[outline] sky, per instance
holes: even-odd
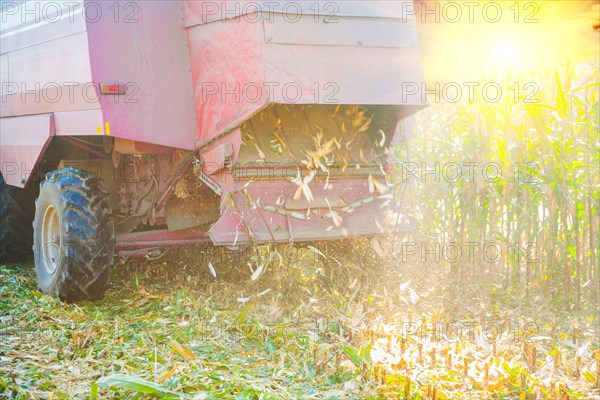
[[[504,0],[496,1],[443,1],[426,0],[417,2],[416,6],[422,53],[427,80],[442,81],[476,78],[491,71],[502,71],[511,70],[517,72],[539,67],[557,68],[568,61],[575,64],[585,61],[597,59],[600,52],[600,1],[559,0],[529,1]]]

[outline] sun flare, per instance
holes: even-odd
[[[503,38],[496,41],[491,47],[491,58],[496,66],[508,67],[513,66],[519,63],[523,56],[521,46],[518,41],[511,38]]]
[[[428,80],[445,82],[451,79],[475,79],[491,74],[528,72],[542,67],[552,69],[559,68],[568,63],[576,64],[597,59],[600,31],[594,27],[599,25],[600,5],[593,1],[572,0],[574,1],[498,2],[480,2],[481,13],[473,12],[471,21],[466,16],[466,3],[457,2],[463,7],[463,18],[456,21],[444,17],[444,5],[438,6],[439,14],[434,17],[430,14],[422,13],[417,16],[423,50],[424,63]],[[487,4],[502,8],[498,12],[498,18],[493,20],[482,11]],[[427,2],[429,11],[434,8],[435,2]]]

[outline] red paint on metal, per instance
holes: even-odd
[[[302,15],[282,14],[287,2],[282,2],[266,14],[256,16],[244,2],[217,3],[202,1],[186,1],[186,22],[198,120],[198,131],[201,145],[237,126],[268,103],[301,104],[352,104],[405,106],[405,117],[425,107],[428,102],[419,94],[405,95],[404,84],[408,82],[420,88],[424,82],[416,30],[416,20],[403,15],[403,1],[387,2],[343,2],[335,23],[326,23],[326,15],[315,19],[315,11],[307,4],[302,5]],[[357,37],[356,41],[348,42],[348,37]]]
[[[183,18],[183,6],[182,1],[164,1],[134,1],[136,11],[127,22],[123,20],[126,16],[117,19],[109,17],[114,15],[114,4],[110,2],[95,2],[94,6],[104,17],[98,22],[87,20],[87,32],[91,75],[94,82],[123,82],[127,88],[127,95],[100,96],[99,100],[105,122],[110,122],[111,136],[148,143],[190,150],[195,147],[196,132],[195,115],[189,56]]]
[[[118,235],[116,239],[115,251],[125,251],[130,252],[141,251],[154,248],[165,248],[175,246],[182,246],[206,243],[211,243],[204,232],[195,230],[172,231],[164,230],[154,230],[152,231],[140,232]]]
[[[247,182],[236,182],[237,191],[231,195],[230,205],[219,220],[209,231],[209,235],[215,244],[228,245],[251,242],[266,243],[273,241],[279,242],[338,239],[366,236],[378,236],[388,234],[390,230],[386,223],[386,218],[392,193],[382,197],[369,191],[368,177],[334,179],[332,190],[326,190],[322,181],[309,184],[314,199],[309,203],[303,195],[296,200],[294,196],[298,187],[295,183],[284,180],[269,180],[262,182],[255,182],[242,190]],[[350,212],[344,213],[342,208],[372,197],[376,197],[372,202],[354,207]],[[337,224],[327,215],[333,210],[340,218]],[[291,216],[282,215],[287,211]],[[278,208],[279,212],[271,211]]]

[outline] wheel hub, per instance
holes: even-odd
[[[45,209],[42,225],[41,234],[43,250],[41,263],[48,275],[53,275],[56,271],[61,255],[61,244],[60,223],[58,213],[54,206],[50,205]]]

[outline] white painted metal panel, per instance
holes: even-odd
[[[68,82],[77,83],[91,82],[92,78],[90,67],[89,54],[86,32],[81,33],[11,52],[9,56],[9,80],[25,85],[27,90],[31,90],[37,86],[43,86],[48,83],[58,83],[62,85]],[[43,62],[43,68],[39,64]]]
[[[16,2],[9,3],[0,13],[0,53],[6,53],[75,34],[86,31],[86,22],[83,4],[83,0],[54,0],[52,1],[27,1],[15,6]]]
[[[12,116],[62,111],[90,109],[100,108],[96,89],[92,81],[89,57],[87,33],[81,33],[39,44],[9,53],[9,70],[8,79],[11,86],[8,95]],[[39,67],[43,61],[43,68]]]
[[[71,111],[55,113],[55,126],[56,136],[79,136],[101,134],[106,134],[105,126],[102,111],[100,108],[95,110]]]
[[[13,186],[24,187],[25,183],[31,176],[32,172],[36,166],[38,159],[38,155],[42,152],[49,142],[52,135],[54,135],[54,116],[51,114],[42,114],[41,115],[5,118],[0,118],[0,172],[7,183]]]
[[[1,55],[0,56],[0,95],[3,95],[5,92],[5,87],[9,80],[8,70],[9,64],[8,58],[8,54],[3,54]]]
[[[354,46],[399,48],[406,47],[416,47],[418,39],[414,20],[362,18],[336,17],[336,23],[320,21],[316,22],[312,16],[301,16],[293,24],[287,21],[288,16],[277,14],[270,17],[263,18],[265,33],[265,42],[275,44],[322,45]]]

